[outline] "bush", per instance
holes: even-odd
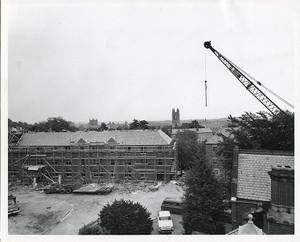
[[[98,222],[99,221],[95,221],[91,223],[83,226],[79,231],[79,235],[108,235],[109,233],[106,229],[101,227]]]
[[[99,215],[100,219],[100,223],[101,227],[105,228],[112,235],[132,235],[151,234],[153,222],[150,216],[150,212],[147,211],[146,207],[144,207],[138,203],[134,203],[131,201],[126,201],[122,199],[120,200],[115,200],[112,204],[108,204],[101,210]]]

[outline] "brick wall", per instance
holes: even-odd
[[[261,207],[262,205],[263,204],[257,201],[245,200],[241,200],[239,201],[232,201],[231,203],[232,217],[232,229],[235,229],[239,227],[237,226],[244,224],[247,220],[248,222],[248,216],[250,213],[254,215],[253,221],[255,225],[262,229],[263,229],[264,232],[267,228],[266,227],[266,222],[265,224],[261,218],[260,221],[257,220],[255,214],[258,210],[263,212]],[[263,217],[266,218],[265,214]]]
[[[272,235],[281,234],[294,234],[294,225],[285,224],[275,223],[269,223],[269,234],[274,234]]]

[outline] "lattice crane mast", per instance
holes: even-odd
[[[263,92],[247,77],[243,74],[242,70],[238,67],[232,62],[216,50],[211,46],[211,41],[208,41],[204,42],[204,47],[211,50],[217,57],[225,66],[239,81],[247,90],[273,114],[280,112],[284,113],[285,115],[289,117],[285,112],[281,109]],[[293,106],[281,98],[284,101],[292,107],[294,107]],[[262,85],[261,83],[257,81],[258,85]]]

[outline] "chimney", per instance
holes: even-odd
[[[267,172],[270,176],[271,180],[271,206],[268,211],[267,215],[269,226],[269,234],[294,234],[294,169],[289,166],[273,166],[271,171]]]

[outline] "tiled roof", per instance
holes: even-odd
[[[223,140],[221,136],[217,135],[214,135],[208,139],[206,143],[207,144],[217,144]]]
[[[116,142],[122,145],[167,145],[171,143],[172,139],[170,138],[161,130],[157,131],[132,130],[128,131],[110,131],[98,132],[94,131],[88,132],[45,132],[29,133],[25,133],[20,141],[19,140],[18,146],[67,146],[71,144],[71,143],[75,143],[82,138],[88,143],[92,143],[99,142],[106,143],[112,136],[116,141]]]
[[[237,191],[237,197],[239,198],[255,200],[264,201],[271,201],[271,180],[268,172],[272,170],[272,166],[276,166],[281,165],[294,167],[294,155],[274,154],[248,154],[244,153],[238,155],[238,168]]]
[[[197,134],[206,133],[212,133],[212,130],[209,128],[199,128],[198,130],[195,128],[191,128],[187,129],[172,129],[172,134],[176,134],[180,132],[187,131],[185,130],[192,131],[193,131],[197,133]]]

